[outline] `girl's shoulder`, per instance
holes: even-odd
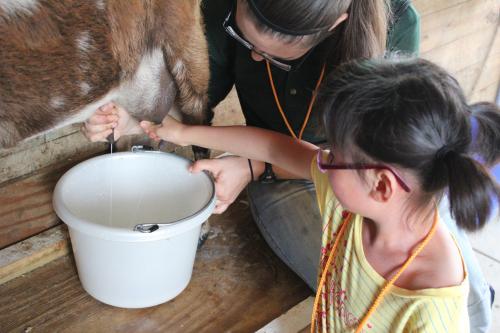
[[[445,225],[440,224],[435,234],[419,256],[415,260],[413,270],[413,277],[409,282],[410,285],[405,287],[413,290],[435,288],[443,288],[457,286],[461,285],[465,280],[467,276],[466,270],[462,255],[455,240]]]

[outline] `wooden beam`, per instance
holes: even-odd
[[[499,22],[499,4],[497,0],[471,0],[449,8],[443,11],[434,12],[421,18],[421,53],[425,53],[458,40],[472,34],[477,35],[482,34],[486,31],[491,31],[495,30]],[[469,51],[474,53],[474,48],[470,48]]]
[[[27,177],[4,183],[0,188],[0,249],[20,241],[45,230],[60,223],[52,207],[52,196],[53,190],[57,182],[64,172],[74,165],[91,156],[88,151],[81,155],[76,154],[64,161],[46,167]]]
[[[260,329],[255,333],[283,333],[288,332],[293,333],[301,331],[310,326],[311,317],[311,313],[313,308],[314,302],[314,297],[311,296],[302,301],[289,310]]]
[[[34,146],[37,146],[62,137],[67,136],[71,134],[79,132],[81,124],[73,124],[62,128],[53,130],[49,132],[35,136],[20,142],[15,146],[11,148],[7,149],[0,149],[0,158],[20,152],[28,149]]]
[[[422,57],[432,61],[442,66],[452,73],[456,73],[468,67],[472,64],[481,63],[489,54],[490,46],[494,39],[497,30],[492,28],[481,33],[474,33],[457,40],[424,53],[422,53]]]
[[[0,160],[0,184],[28,175],[44,167],[63,161],[69,162],[76,156],[91,156],[106,149],[106,143],[91,143],[79,132],[75,132],[44,143],[40,145],[34,145],[24,150],[18,151],[14,150],[9,154],[3,156]]]
[[[473,101],[479,101],[483,100],[494,101],[496,97],[499,86],[500,74],[500,33],[499,31],[500,21],[496,28],[494,39],[489,47],[488,53],[481,66],[481,70],[475,81],[473,82],[470,94],[470,99]],[[493,93],[489,92],[492,88]],[[486,95],[484,91],[488,91]]]
[[[48,263],[69,253],[70,249],[69,242],[69,236],[65,225],[59,225],[30,238],[0,250],[0,285]]]
[[[421,36],[421,56],[442,66],[452,73],[460,83],[466,95],[471,102],[482,100],[494,100],[496,93],[494,86],[498,85],[500,74],[500,49],[497,32],[500,20],[500,8],[497,0],[461,0],[439,1],[417,0],[413,2],[421,14],[422,31]]]
[[[497,83],[496,83],[481,89],[475,92],[472,99],[473,102],[484,101],[488,101],[492,102],[495,101],[495,98],[498,93],[499,88],[499,84]]]
[[[439,1],[433,0],[413,0],[414,5],[422,17],[430,14],[438,12],[443,11],[452,7],[453,7],[467,2],[471,0],[443,0]]]
[[[490,55],[488,60],[485,66],[480,62],[473,64],[466,68],[454,73],[455,78],[460,82],[461,86],[469,100],[473,101],[475,91],[477,91],[492,85],[498,84],[500,76],[500,53],[498,53],[499,60],[494,59],[495,55]]]

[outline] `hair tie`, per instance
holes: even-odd
[[[435,156],[435,160],[443,160],[449,153],[453,152],[453,151],[450,146],[449,146],[445,144],[446,145],[444,145],[436,151]]]
[[[470,120],[471,132],[471,148],[476,149],[478,145],[478,138],[480,129],[479,127],[479,123],[477,119],[474,115],[470,115],[469,120]],[[485,159],[478,153],[474,153],[476,154],[473,154],[473,158],[480,163],[480,164],[485,165],[486,163]]]
[[[469,119],[470,119],[471,131],[471,141],[473,146],[477,144],[477,142],[479,131],[479,125],[477,120],[472,114]]]

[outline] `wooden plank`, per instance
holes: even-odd
[[[308,326],[303,329],[297,333],[310,333],[311,327],[309,324]]]
[[[9,182],[0,187],[0,249],[22,240],[47,229],[59,223],[59,221],[52,208],[52,193],[56,183],[63,173],[72,166],[89,157],[86,153],[82,155],[76,155],[66,161],[42,169],[30,176],[14,182],[14,181]]]
[[[481,66],[481,71],[476,80],[473,84],[471,94],[471,100],[478,101],[480,100],[482,91],[491,89],[490,86],[495,86],[498,88],[500,80],[500,32],[499,25],[496,29],[495,36],[490,47],[488,54]],[[491,94],[493,95],[487,95],[485,100],[495,101],[496,93]]]
[[[495,94],[491,89],[491,85],[497,85],[500,79],[500,35],[497,27],[493,41],[488,50],[485,51],[485,55],[486,59],[482,59],[478,58],[476,62],[462,69],[452,73],[454,77],[458,80],[467,97],[470,102],[474,102],[483,100],[494,101]],[[485,99],[485,94],[478,96],[477,92],[485,89],[485,87],[489,89]],[[484,97],[482,99],[478,97]]]
[[[422,53],[422,57],[438,64],[445,68],[452,73],[455,73],[465,69],[472,64],[484,61],[484,59],[489,55],[489,47],[494,40],[496,29],[490,29],[479,34],[472,34],[450,43],[439,47],[424,53]]]
[[[67,229],[64,225],[60,225],[32,237],[1,250],[0,251],[0,284],[7,282],[63,256],[69,254],[69,237]]]
[[[63,257],[25,275],[0,285],[0,332],[17,332],[31,329],[35,332],[224,332],[254,332],[310,295],[310,289],[279,260],[265,243],[253,222],[247,205],[237,201],[225,214],[211,217],[212,234],[197,254],[192,279],[186,290],[173,300],[161,305],[144,309],[121,309],[103,304],[95,300],[81,288],[73,263],[69,256]]]
[[[498,30],[500,10],[498,0],[469,0],[467,1],[449,1],[447,5],[443,8],[443,1],[438,1],[431,3],[424,1],[415,1],[417,8],[422,5],[435,6],[425,8],[429,10],[422,17],[422,56],[442,66],[452,73],[460,83],[471,102],[482,100],[494,100],[495,92],[491,85],[498,85],[500,74],[500,46],[498,42]]]
[[[497,95],[499,91],[499,85],[500,84],[496,83],[475,92],[471,99],[472,102],[483,101],[487,101],[494,102]]]
[[[412,2],[422,17],[426,16],[426,15],[442,11],[467,2],[471,0],[413,0]]]
[[[37,146],[48,142],[80,131],[81,124],[73,124],[65,127],[48,132],[25,140],[19,143],[14,147],[7,149],[0,149],[0,158],[10,155],[18,153],[28,149],[34,146]]]
[[[421,24],[422,28],[421,35],[421,52],[424,53],[441,46],[452,42],[468,35],[475,34],[480,34],[491,29],[495,29],[499,21],[499,4],[498,0],[471,0],[438,12],[434,12],[421,18]]]
[[[311,319],[311,314],[314,304],[314,297],[310,296],[280,316],[262,328],[255,332],[258,333],[294,333],[299,332],[308,327],[309,327]]]
[[[75,155],[84,156],[89,156],[106,149],[106,143],[90,143],[81,133],[77,132],[39,145],[35,145],[23,151],[5,156],[0,161],[0,184],[21,177],[25,176],[49,165],[63,161],[70,161]]]
[[[500,52],[495,55],[490,55],[487,63],[484,67],[482,61],[474,64],[455,73],[453,73],[455,78],[458,80],[468,99],[471,101],[473,97],[473,89],[480,90],[482,89],[498,83],[500,76],[500,60],[495,59],[496,55],[500,58]]]

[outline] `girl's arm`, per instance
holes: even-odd
[[[310,164],[318,148],[314,145],[276,132],[253,127],[241,126],[191,126],[179,123],[168,115],[159,126],[145,121],[141,122],[141,126],[150,137],[155,140],[161,139],[181,145],[195,145],[217,150],[225,151],[248,158],[267,162],[277,166],[303,179],[311,179]]]

